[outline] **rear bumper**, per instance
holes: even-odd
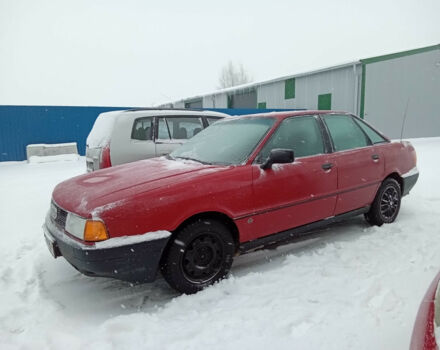
[[[417,182],[419,175],[418,169],[416,167],[411,170],[402,176],[403,180],[403,189],[402,196],[403,196],[407,195]]]
[[[170,237],[151,240],[149,241],[107,248],[97,248],[94,246],[85,245],[71,238],[54,225],[48,218],[43,226],[44,234],[49,245],[53,241],[53,252],[55,257],[62,256],[75,268],[80,272],[88,276],[109,277],[135,283],[151,282],[155,280],[159,266],[162,253]]]

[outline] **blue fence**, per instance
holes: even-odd
[[[127,109],[131,107],[85,107],[63,106],[0,106],[0,161],[17,161],[26,159],[26,146],[30,144],[44,143],[51,144],[55,143],[76,142],[78,146],[78,152],[84,156],[86,139],[98,115],[106,111]],[[239,115],[275,111],[282,111],[278,109],[262,110],[260,109],[212,109],[232,115]]]

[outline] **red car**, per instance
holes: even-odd
[[[44,226],[46,241],[54,257],[62,256],[79,271],[87,275],[112,277],[133,282],[153,281],[159,269],[172,287],[184,293],[194,293],[228,274],[234,256],[270,245],[282,243],[302,235],[313,229],[351,216],[363,214],[371,224],[380,225],[393,222],[398,214],[402,196],[407,195],[418,179],[415,150],[409,142],[392,142],[359,118],[342,112],[320,111],[303,111],[252,115],[225,119],[204,130],[166,157],[140,161],[75,177],[60,184],[54,189],[51,207]]]
[[[439,350],[436,339],[435,331],[440,323],[440,315],[439,304],[440,300],[438,299],[437,292],[439,289],[440,273],[438,273],[432,282],[421,303],[414,326],[410,346],[410,350]]]

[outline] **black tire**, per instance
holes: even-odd
[[[394,222],[399,212],[401,203],[401,189],[399,183],[395,179],[391,178],[386,178],[383,182],[378,191],[371,207],[368,213],[365,214],[366,221],[372,225],[382,226],[385,223],[390,223]]]
[[[231,234],[226,225],[216,220],[202,219],[188,224],[178,231],[165,252],[161,262],[161,269],[163,276],[170,286],[180,292],[187,294],[193,294],[223,278],[227,275],[231,267],[235,250],[235,244]]]

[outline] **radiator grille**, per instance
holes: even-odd
[[[52,216],[52,218],[57,226],[63,229],[65,228],[67,216],[68,213],[64,210],[58,207],[56,204],[52,203],[53,208],[52,208],[51,212],[53,213]]]

